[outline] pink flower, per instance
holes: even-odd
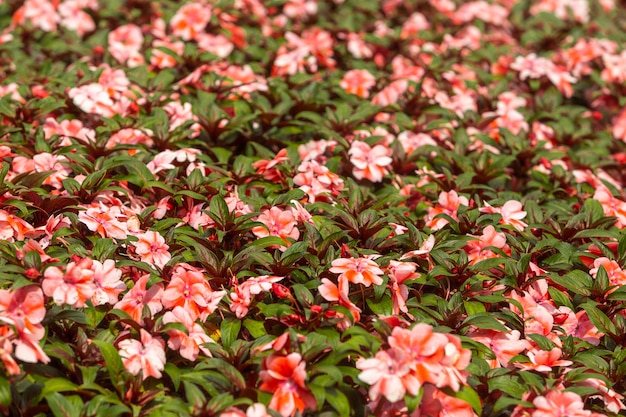
[[[153,41],[150,60],[150,64],[158,68],[170,68],[176,66],[176,58],[160,49],[161,48],[167,49],[178,56],[182,56],[184,51],[184,42],[172,42],[157,39]]]
[[[18,217],[4,210],[0,209],[0,239],[12,242],[16,240],[23,241],[28,233],[35,229],[30,224]]]
[[[252,232],[259,238],[270,236],[277,236],[284,240],[287,245],[290,245],[288,238],[295,240],[299,239],[300,233],[297,227],[297,222],[292,211],[290,210],[283,210],[277,207],[272,207],[271,209],[263,211],[257,219],[257,221],[264,224],[264,226],[256,226],[252,228]]]
[[[376,285],[381,285],[383,282],[382,276],[384,273],[376,263],[372,259],[364,258],[340,258],[334,260],[329,271],[340,275],[339,278],[340,280],[344,279],[354,284],[362,284],[367,287],[373,284]]]
[[[68,92],[68,96],[78,108],[80,108],[83,112],[97,114],[106,117],[111,117],[116,113],[113,109],[114,103],[105,87],[97,83],[94,83],[72,88]]]
[[[543,12],[548,12],[553,13],[557,17],[564,20],[569,18],[571,12],[576,21],[583,23],[589,22],[589,5],[588,1],[582,0],[541,0],[533,4],[529,11],[533,16]]]
[[[59,123],[56,119],[49,117],[42,126],[46,135],[46,139],[50,139],[55,134],[60,135],[63,139],[59,144],[59,146],[68,146],[72,144],[71,137],[87,143],[95,141],[96,132],[92,129],[86,128],[81,121],[77,119],[69,120],[64,120]]]
[[[615,118],[613,122],[612,135],[613,133],[614,138],[618,139],[622,141],[626,142],[626,107],[620,111],[620,112]]]
[[[392,350],[388,351],[382,350],[376,353],[375,358],[364,359],[362,358],[357,361],[356,367],[362,371],[357,378],[370,385],[369,396],[372,400],[377,400],[380,396],[384,396],[389,402],[396,402],[404,398],[407,391],[412,395],[417,395],[421,386],[420,382],[412,373],[405,354],[400,350]]]
[[[327,199],[338,196],[343,189],[344,185],[343,180],[336,174],[332,172],[325,166],[314,160],[302,162],[298,168],[299,173],[292,179],[297,186],[308,195],[309,202],[313,203],[320,199]]]
[[[488,361],[492,368],[497,368],[501,366],[507,367],[511,358],[521,353],[525,350],[530,347],[530,343],[525,340],[520,340],[520,331],[514,330],[507,333],[493,330],[487,330],[482,329],[468,334],[469,337],[489,347],[495,353],[496,359]]]
[[[186,333],[182,331],[174,329],[166,331],[169,334],[168,347],[174,350],[179,350],[181,356],[191,361],[195,361],[201,351],[207,356],[212,357],[210,350],[201,345],[208,343],[216,343],[206,333],[200,325],[194,322],[193,317],[183,307],[177,306],[172,310],[165,313],[163,317],[163,324],[172,323],[182,323],[188,331]]]
[[[307,409],[316,409],[316,403],[315,399],[306,386],[306,364],[299,353],[294,352],[284,356],[275,353],[266,358],[263,362],[263,370],[259,373],[262,383],[259,388],[264,391],[273,393],[269,408],[277,411],[284,417],[295,415],[298,410],[301,414]]]
[[[501,215],[500,223],[512,226],[519,231],[523,231],[528,225],[520,220],[526,217],[526,211],[523,211],[521,202],[514,200],[509,200],[500,208],[490,206],[487,202],[484,203],[485,207],[480,209],[480,212],[487,213],[497,213]]]
[[[82,10],[82,6],[79,2],[65,1],[59,5],[58,10],[61,19],[60,24],[65,28],[76,31],[79,36],[82,36],[89,32],[93,31],[95,28],[95,23],[89,14]]]
[[[449,223],[447,219],[439,217],[440,218],[434,218],[440,214],[445,214],[458,221],[457,213],[458,209],[461,205],[468,206],[469,202],[467,198],[463,196],[458,196],[457,192],[453,190],[449,192],[441,192],[439,196],[438,203],[436,206],[429,208],[428,213],[426,218],[428,227],[435,231],[440,229]]]
[[[47,268],[44,273],[44,279],[42,282],[42,288],[45,295],[53,298],[55,303],[58,305],[68,304],[74,307],[84,307],[86,301],[92,298],[95,291],[95,285],[93,280],[94,272],[92,268],[93,261],[87,257],[77,262],[70,262],[66,267],[64,272],[61,268],[55,266]]]
[[[131,24],[126,24],[115,29],[108,34],[108,49],[112,56],[119,62],[127,65],[133,67],[143,64],[144,60],[143,56],[140,52],[144,39],[141,30],[137,25]]]
[[[264,404],[258,403],[254,403],[248,407],[245,413],[237,408],[231,407],[227,411],[220,414],[220,417],[271,417],[266,408]]]
[[[519,76],[522,81],[528,78],[537,79],[547,74],[549,67],[553,64],[548,59],[541,57],[537,57],[535,53],[532,53],[526,56],[518,56],[510,66],[510,68],[519,72]]]
[[[84,211],[79,212],[78,218],[82,223],[86,225],[89,230],[96,232],[102,237],[111,237],[119,240],[126,239],[128,231],[127,226],[125,223],[119,220],[123,216],[119,208],[114,206],[109,207],[101,203],[98,205],[93,205],[89,207]]]
[[[573,392],[562,392],[553,390],[544,396],[536,397],[533,401],[533,405],[537,408],[532,412],[531,417],[587,417],[591,416],[591,412],[584,409],[584,404],[580,396]]]
[[[4,325],[0,327],[0,359],[4,365],[7,375],[18,375],[21,371],[19,366],[15,360],[12,355],[13,351],[13,345],[11,340],[14,335],[13,330],[8,326]]]
[[[170,21],[170,25],[173,35],[181,38],[187,41],[194,39],[201,33],[203,32],[212,15],[210,7],[199,2],[191,2],[186,4],[177,11]]]
[[[404,283],[405,281],[418,278],[419,274],[415,272],[418,265],[413,262],[401,262],[391,260],[388,269],[389,281],[389,285],[391,288],[393,311],[392,309],[393,314],[400,314],[400,312],[408,313],[408,309],[406,306],[406,302],[408,298],[408,288]]]
[[[183,308],[193,321],[199,318],[204,322],[207,318],[209,314],[213,313],[221,299],[227,293],[224,291],[212,291],[207,279],[202,273],[202,271],[185,264],[176,265],[169,284],[163,293],[161,301],[165,308],[172,309],[178,306]]]
[[[127,288],[125,284],[121,280],[122,270],[115,268],[115,260],[108,259],[101,263],[98,261],[94,260],[91,268],[94,273],[92,277],[95,289],[91,299],[94,306],[102,305],[107,303],[114,304],[118,301],[119,294]]]
[[[245,317],[247,315],[250,306],[252,302],[252,298],[249,287],[245,287],[238,285],[233,285],[232,288],[233,291],[229,294],[231,301],[230,307],[231,312],[235,313],[236,317],[240,319]]]
[[[510,253],[510,249],[506,242],[506,235],[502,232],[496,232],[493,226],[489,225],[483,230],[483,234],[479,238],[479,240],[471,240],[464,248],[467,253],[471,266],[483,260],[500,257],[500,255],[492,251],[490,248],[497,248]]]
[[[392,162],[392,150],[388,147],[380,144],[373,147],[362,141],[354,140],[348,153],[350,156],[350,162],[354,165],[353,172],[354,177],[360,180],[364,178],[373,182],[381,182],[384,175],[390,172],[388,168]]]
[[[171,259],[171,255],[168,250],[169,246],[165,244],[165,240],[157,231],[149,231],[136,236],[140,239],[136,242],[131,243],[135,248],[135,252],[141,257],[141,261],[154,265],[162,269],[165,265]]]
[[[111,136],[108,140],[105,146],[108,149],[112,148],[119,144],[123,145],[132,144],[144,144],[149,147],[152,146],[153,142],[145,133],[138,129],[126,128],[118,131]],[[134,154],[134,150],[127,151],[132,155]]]
[[[317,288],[321,296],[328,301],[338,302],[342,306],[348,308],[352,316],[352,320],[345,318],[338,326],[343,329],[350,327],[351,323],[360,321],[361,309],[356,306],[349,298],[349,285],[346,279],[340,279],[338,286],[328,279],[326,277],[321,279],[322,284]],[[344,317],[342,313],[339,313],[340,317]]]
[[[384,88],[378,93],[374,97],[371,102],[375,105],[386,106],[397,103],[399,99],[404,93],[408,88],[408,81],[403,79],[394,81]]]
[[[591,398],[601,398],[607,406],[607,409],[613,413],[618,414],[622,410],[626,409],[626,407],[623,403],[624,396],[607,387],[607,384],[602,380],[595,378],[587,378],[578,384],[582,386],[594,388],[601,394],[597,395],[592,395]]]
[[[369,97],[371,88],[375,86],[376,82],[376,78],[367,70],[358,70],[354,69],[346,72],[340,83],[341,88],[348,93],[356,95],[365,98]]]
[[[424,133],[414,133],[410,131],[402,131],[398,136],[398,140],[402,146],[406,154],[409,155],[413,152],[421,147],[429,145],[436,146],[437,144],[432,137]]]
[[[601,203],[605,215],[618,217],[615,224],[618,228],[622,228],[626,227],[626,202],[614,197],[609,189],[606,186],[602,185],[597,187],[595,192],[593,198]]]
[[[538,372],[547,373],[552,372],[552,368],[558,366],[569,366],[573,364],[573,361],[561,360],[562,352],[560,348],[556,347],[548,351],[539,350],[537,351],[531,351],[527,353],[530,363],[520,363],[522,362],[515,363],[515,366],[527,370],[534,370]]]
[[[25,362],[35,363],[39,361],[45,363],[49,362],[49,358],[40,347],[38,342],[45,336],[45,330],[41,323],[46,313],[42,291],[37,285],[29,285],[13,291],[0,290],[0,320],[12,326],[13,330],[3,329],[4,337],[9,337],[15,346],[15,357]],[[12,366],[11,361],[2,360]],[[15,371],[15,367],[11,367],[11,371]]]
[[[161,311],[163,307],[161,300],[163,292],[163,283],[157,283],[146,289],[150,275],[146,274],[137,280],[131,290],[125,294],[123,298],[113,306],[114,308],[122,310],[129,314],[134,321],[140,324],[143,324],[142,314],[145,306],[149,309],[151,316]]]
[[[626,271],[623,270],[616,261],[611,260],[605,257],[601,257],[594,260],[593,268],[588,272],[592,277],[596,278],[598,272],[601,267],[605,270],[609,279],[610,285],[618,287],[621,286],[626,285]],[[618,288],[614,288],[607,293],[612,292]]]
[[[144,329],[140,329],[140,335],[141,341],[132,339],[127,339],[122,341],[118,344],[119,352],[126,370],[132,374],[137,375],[141,372],[143,381],[151,376],[157,378],[161,378],[161,373],[164,369],[166,358],[164,349],[165,345],[164,341],[160,338],[154,337]]]
[[[68,161],[66,157],[62,155],[58,156],[46,152],[42,152],[33,156],[34,166],[36,171],[39,172],[53,171],[53,173],[44,180],[43,184],[50,185],[57,189],[63,189],[62,181],[67,178],[72,171],[67,165]]]
[[[434,384],[438,387],[450,386],[453,390],[458,391],[461,383],[465,384],[466,374],[463,370],[468,366],[472,353],[467,349],[461,348],[460,341],[455,336],[433,332],[432,326],[425,324],[419,324],[408,330],[396,326],[388,340],[391,348],[403,352],[406,356],[407,363],[420,385],[429,382]]]
[[[252,166],[256,169],[257,173],[263,175],[264,179],[273,182],[279,182],[283,180],[283,175],[280,170],[276,168],[281,163],[289,160],[286,148],[282,148],[276,155],[272,160],[260,160],[253,163]]]
[[[196,40],[198,44],[199,49],[216,55],[221,58],[225,58],[229,57],[233,50],[235,45],[226,37],[220,34],[215,35],[206,33],[200,33],[196,35]]]
[[[53,3],[47,0],[26,0],[22,6],[14,13],[12,20],[12,25],[23,25],[27,20],[35,27],[47,32],[55,31],[60,18]]]

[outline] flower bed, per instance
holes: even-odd
[[[626,370],[626,144],[626,10],[611,0],[464,1],[342,0],[217,0],[180,3],[172,1],[0,0],[0,158],[0,411],[6,415],[35,416],[436,416],[592,416],[625,414]]]

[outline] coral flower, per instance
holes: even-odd
[[[26,235],[35,229],[30,224],[18,217],[4,210],[0,210],[0,240],[6,240],[12,242],[15,240],[21,241],[25,239]]]
[[[118,344],[120,356],[127,371],[134,375],[138,375],[141,371],[143,381],[151,376],[156,378],[160,378],[166,362],[165,350],[165,343],[161,338],[153,337],[145,330],[141,328],[140,333],[141,342],[140,340],[127,339],[122,341]]]
[[[623,270],[616,261],[611,260],[605,257],[601,257],[594,260],[593,267],[589,272],[591,276],[596,277],[600,268],[604,268],[608,276],[610,284],[614,286],[621,286],[626,285],[626,271]]]
[[[344,279],[339,279],[339,286],[335,285],[333,282],[326,278],[322,278],[322,284],[317,288],[321,296],[328,301],[333,301],[338,302],[344,307],[348,308],[353,318],[353,322],[359,322],[361,310],[349,299],[349,288],[348,281]],[[345,328],[349,327],[352,323],[348,320],[344,320],[339,327]]]
[[[193,322],[199,317],[203,322],[214,311],[221,299],[227,293],[224,291],[213,292],[206,278],[199,269],[198,270],[186,264],[181,264],[175,268],[170,282],[164,292],[161,300],[165,308],[171,309],[177,306],[183,307],[190,316]]]
[[[448,341],[444,334],[433,332],[432,326],[425,324],[418,324],[410,330],[404,329],[398,327],[394,328],[391,335],[388,340],[391,347],[404,353],[407,357],[407,361],[411,361],[421,384],[427,382],[438,383],[441,370],[441,366],[440,362],[444,354],[444,348]]]
[[[466,250],[471,266],[482,260],[499,257],[499,255],[488,248],[497,248],[509,253],[510,249],[506,242],[506,236],[503,232],[498,233],[493,226],[489,225],[484,229],[483,233],[479,238],[479,240],[470,241],[465,247],[465,252]]]
[[[44,305],[44,299],[41,288],[35,285],[29,285],[13,291],[5,290],[0,290],[0,321],[14,326],[15,332],[10,331],[12,341],[15,346],[15,357],[25,362],[34,363],[38,361],[45,363],[49,362],[49,358],[40,347],[38,342],[45,336],[45,330],[41,323],[46,313]],[[9,330],[5,330],[5,336],[9,336],[8,334]],[[4,360],[5,364],[8,362]]]
[[[358,378],[370,385],[369,394],[370,398],[375,401],[382,395],[391,402],[396,402],[404,398],[407,391],[412,395],[417,395],[421,386],[420,381],[411,373],[411,369],[406,359],[406,355],[401,350],[392,350],[388,351],[380,350],[374,358],[364,359],[359,359],[356,364],[357,368],[363,371],[359,374]]]
[[[170,26],[174,36],[178,36],[187,41],[196,38],[199,34],[203,32],[205,27],[211,18],[211,8],[198,2],[191,2],[180,8],[172,18],[170,22]]]
[[[348,93],[356,95],[364,98],[368,98],[370,94],[370,89],[376,85],[376,79],[368,70],[359,70],[355,69],[346,72],[340,83],[341,88]]]
[[[458,221],[457,212],[461,205],[465,206],[469,206],[469,202],[467,198],[463,196],[459,196],[453,189],[452,191],[439,193],[438,205],[429,209],[426,220],[427,220],[426,225],[435,231],[440,229],[449,223],[447,219],[439,217],[440,218],[434,218],[440,214],[445,214]]]
[[[93,280],[94,272],[92,268],[93,261],[87,257],[77,262],[70,262],[67,266],[64,271],[57,267],[50,267],[45,270],[42,286],[45,295],[52,297],[57,305],[67,304],[76,307],[83,307],[86,301],[92,298],[95,291],[95,285]]]
[[[592,415],[590,411],[584,409],[584,404],[580,396],[573,392],[568,392],[550,391],[547,395],[536,397],[533,401],[533,405],[537,408],[532,412],[531,417],[588,417]]]
[[[19,366],[15,360],[12,355],[13,351],[13,345],[11,339],[14,334],[12,330],[6,325],[4,326],[0,326],[0,359],[4,365],[8,375],[16,375],[21,372]]]
[[[496,358],[488,362],[492,368],[497,368],[501,366],[507,367],[511,358],[521,353],[525,350],[530,347],[530,343],[525,340],[520,340],[521,333],[516,329],[508,333],[491,330],[487,330],[482,329],[468,334],[469,337],[489,347],[494,353]]]
[[[384,175],[389,172],[388,168],[392,162],[392,150],[388,147],[381,144],[371,147],[366,143],[358,140],[351,143],[351,147],[348,153],[350,156],[350,162],[354,165],[353,174],[356,179],[366,179],[372,182],[381,182]]]
[[[141,257],[141,261],[163,268],[167,262],[171,259],[171,255],[168,250],[169,246],[165,244],[165,240],[157,231],[149,231],[138,235],[139,241],[133,242],[133,246],[135,246],[135,252]]]
[[[374,97],[371,102],[375,105],[383,106],[387,106],[396,103],[399,99],[408,89],[409,85],[407,80],[397,80],[392,82],[378,93]]]
[[[187,331],[186,333],[175,329],[166,331],[169,334],[168,347],[174,350],[179,350],[181,356],[191,361],[195,361],[199,354],[200,350],[207,356],[212,356],[210,350],[203,346],[204,344],[214,342],[199,324],[195,323],[191,315],[183,307],[177,306],[170,312],[166,312],[163,317],[163,323],[180,323],[184,325]]]
[[[257,221],[264,224],[264,226],[257,226],[252,228],[252,232],[259,238],[270,236],[276,236],[282,238],[288,244],[287,238],[297,240],[300,235],[295,217],[291,209],[283,210],[277,207],[273,207],[269,210],[264,210],[261,215],[257,218]]]
[[[272,354],[263,361],[263,370],[259,373],[262,383],[259,388],[264,391],[273,393],[269,408],[277,411],[283,416],[294,416],[298,410],[301,414],[306,409],[314,409],[317,405],[314,397],[306,387],[305,381],[306,377],[305,363],[300,354],[294,352],[285,356],[276,354]]]
[[[109,33],[108,38],[108,49],[110,53],[118,62],[127,64],[130,66],[134,66],[141,65],[144,61],[143,55],[140,52],[144,40],[141,28],[133,24],[125,24],[127,25],[120,26]]]
[[[124,296],[120,301],[115,304],[114,308],[122,310],[129,314],[134,321],[143,325],[142,315],[144,307],[147,306],[152,316],[162,310],[163,306],[161,302],[161,298],[163,293],[163,284],[159,283],[155,284],[148,289],[146,287],[150,276],[147,273],[137,280],[133,288],[128,292]]]
[[[561,360],[562,350],[556,347],[548,351],[528,352],[527,356],[530,360],[530,363],[516,363],[515,365],[520,368],[527,370],[534,370],[538,372],[547,373],[552,372],[552,367],[559,366],[568,366],[573,364],[573,361]]]
[[[527,224],[521,220],[525,218],[527,213],[521,209],[523,208],[521,202],[514,200],[509,200],[500,208],[490,206],[489,204],[485,202],[485,207],[480,209],[480,212],[487,213],[497,213],[501,215],[500,223],[503,224],[512,226],[519,231],[523,231]]]
[[[120,209],[114,206],[110,208],[100,202],[100,205],[96,205],[89,207],[84,211],[79,212],[78,218],[82,223],[86,225],[88,229],[99,234],[102,238],[111,237],[117,239],[126,239],[128,230],[126,224],[118,220],[118,217],[122,215]]]
[[[98,261],[93,261],[92,268],[90,268],[94,271],[93,280],[95,289],[91,300],[94,305],[113,304],[118,301],[119,294],[127,288],[125,284],[121,280],[122,270],[115,267],[115,260],[108,259],[101,263]]]
[[[362,284],[368,287],[373,284],[376,285],[381,285],[383,282],[382,276],[384,273],[376,263],[372,259],[362,258],[340,258],[332,261],[332,266],[329,271],[340,275],[339,279],[345,279],[354,284]]]
[[[392,312],[395,316],[401,312],[408,313],[408,309],[406,306],[406,302],[408,298],[408,287],[404,283],[405,281],[418,278],[419,274],[415,272],[418,265],[413,262],[405,262],[395,261],[391,260],[389,266],[388,272],[389,278],[389,286],[391,287],[392,299]]]
[[[289,160],[287,154],[287,150],[283,147],[276,155],[272,160],[260,160],[253,163],[252,166],[256,169],[258,174],[263,175],[264,179],[273,182],[280,182],[283,178],[283,174],[276,167],[281,163]]]

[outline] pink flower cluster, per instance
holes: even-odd
[[[356,365],[361,371],[358,378],[369,385],[369,398],[374,401],[384,396],[388,401],[394,403],[402,400],[407,393],[414,396],[418,394],[421,387],[430,384],[438,388],[449,387],[454,391],[458,391],[465,382],[468,374],[465,370],[470,361],[471,353],[468,349],[462,348],[459,339],[453,335],[434,332],[432,326],[425,324],[418,324],[409,329],[395,327],[388,339],[389,348],[378,351],[374,357],[366,359],[362,358],[358,360]]]

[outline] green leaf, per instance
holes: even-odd
[[[261,337],[267,334],[264,325],[262,321],[254,320],[247,318],[243,321],[244,327],[249,331],[251,336],[256,339]]]
[[[52,412],[55,417],[78,417],[81,413],[81,409],[79,408],[64,396],[58,393],[52,393],[45,397]]]
[[[241,328],[242,323],[240,319],[230,317],[223,320],[220,326],[220,330],[222,341],[224,348],[228,349],[232,343],[236,340]]]
[[[95,339],[91,341],[98,346],[100,349],[106,364],[106,368],[114,385],[117,385],[121,375],[124,371],[124,366],[122,362],[121,358],[118,352],[112,344],[108,342],[101,340]]]
[[[349,416],[350,414],[351,407],[348,399],[344,393],[338,389],[334,387],[327,387],[325,396],[328,403],[337,411],[340,416]]]
[[[212,197],[209,207],[208,214],[218,225],[224,227],[230,223],[231,218],[230,217],[231,214],[225,201],[220,195],[216,195]]]
[[[455,397],[466,402],[471,405],[473,409],[477,415],[482,415],[482,403],[478,394],[473,388],[467,385],[465,385],[456,393]]]
[[[44,387],[41,394],[44,398],[50,394],[66,391],[72,391],[76,389],[77,385],[70,381],[64,378],[54,378],[50,379],[45,382]]]
[[[6,407],[10,406],[12,402],[11,386],[10,385],[9,381],[5,378],[1,376],[0,377],[0,404]]]
[[[488,313],[480,313],[478,314],[470,315],[462,322],[462,327],[473,326],[478,327],[476,328],[495,330],[502,332],[508,333],[510,330],[499,321],[493,317]]]
[[[591,276],[583,271],[577,270],[573,270],[564,275],[561,276],[557,274],[549,274],[549,279],[568,290],[573,292],[573,293],[587,296],[591,294],[588,288],[592,288],[593,282]]]

